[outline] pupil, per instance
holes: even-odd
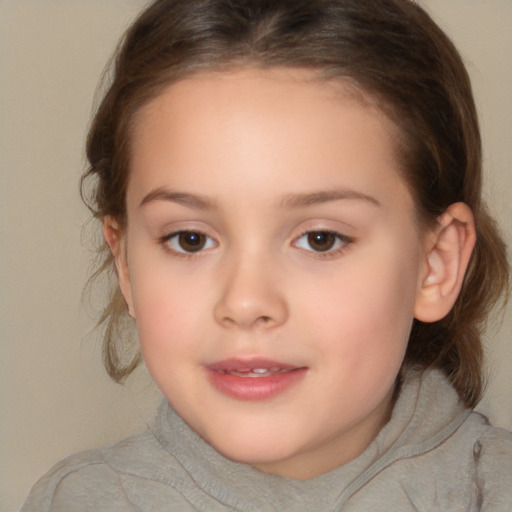
[[[188,252],[196,252],[200,250],[204,247],[205,243],[205,236],[199,233],[191,232],[183,232],[179,234],[179,243],[182,248]]]
[[[308,235],[308,242],[311,247],[315,250],[320,252],[324,252],[330,250],[334,246],[336,239],[335,234],[328,232],[313,232]]]

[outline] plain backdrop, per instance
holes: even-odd
[[[0,511],[17,509],[34,481],[56,461],[73,452],[106,444],[145,427],[160,396],[142,367],[123,387],[110,382],[101,364],[101,341],[91,331],[94,321],[81,304],[81,291],[89,271],[91,226],[83,232],[82,226],[89,216],[79,199],[77,182],[84,167],[84,140],[91,114],[96,85],[121,33],[144,3],[140,0],[0,0],[0,320]],[[508,0],[423,0],[423,4],[454,40],[464,57],[472,78],[482,125],[485,155],[486,198],[502,224],[508,243],[512,242],[512,2]],[[488,392],[480,408],[496,424],[512,429],[512,313],[509,305],[500,331],[491,331],[486,338],[488,362],[492,370]]]

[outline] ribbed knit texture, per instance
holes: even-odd
[[[59,463],[34,486],[20,512],[100,512],[165,511],[316,512],[320,511],[379,512],[437,511],[450,512],[512,512],[512,433],[489,426],[484,417],[463,408],[448,380],[439,371],[429,371],[422,375],[413,372],[405,382],[390,421],[362,454],[346,465],[313,479],[302,481],[265,474],[247,465],[230,461],[218,453],[187,426],[165,401],[161,405],[151,428],[143,433],[123,440],[112,446],[76,454]]]

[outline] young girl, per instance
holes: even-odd
[[[31,491],[22,511],[224,511],[434,511],[512,510],[512,434],[492,427],[473,410],[483,388],[481,332],[490,310],[508,292],[508,271],[504,245],[481,199],[481,145],[468,75],[454,46],[420,7],[408,0],[158,0],[148,7],[129,30],[119,50],[112,81],[92,124],[87,146],[90,167],[81,185],[93,178],[94,188],[89,205],[102,224],[107,250],[102,270],[116,269],[119,283],[104,314],[106,369],[115,380],[123,380],[143,358],[165,398],[149,430],[112,446],[75,455],[55,466]],[[136,325],[141,351],[127,355],[126,333],[132,320]]]

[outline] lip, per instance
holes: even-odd
[[[264,358],[256,358],[244,359],[232,358],[210,364],[205,366],[209,380],[215,389],[223,394],[235,399],[249,401],[260,401],[270,399],[284,392],[304,378],[309,368],[289,364]],[[269,369],[268,375],[258,375],[250,370],[255,369]],[[234,374],[227,372],[235,372],[240,375]]]

